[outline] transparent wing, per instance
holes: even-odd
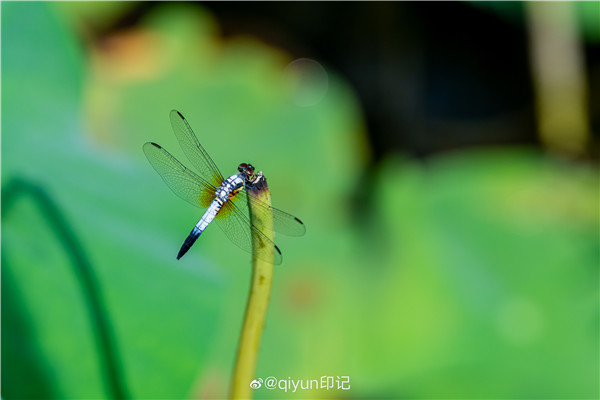
[[[181,113],[176,110],[171,110],[170,115],[171,124],[175,135],[179,142],[180,146],[188,159],[195,166],[202,177],[207,181],[211,183],[215,186],[219,186],[223,182],[224,178],[216,165],[198,140],[192,129]]]
[[[274,264],[278,265],[282,263],[282,255],[280,250],[274,243],[271,238],[267,237],[264,233],[253,225],[251,223],[246,210],[238,208],[237,205],[240,205],[246,200],[241,198],[234,203],[233,201],[227,201],[215,219],[216,223],[223,231],[230,240],[234,244],[246,252],[252,253],[252,235],[256,235],[259,240],[259,245],[264,246],[274,246]]]
[[[148,142],[143,145],[143,150],[150,163],[170,189],[178,196],[189,203],[197,207],[204,208],[208,207],[214,198],[214,193],[216,189],[213,185],[189,170],[167,151],[156,143]]]
[[[285,235],[294,237],[303,236],[306,232],[306,228],[302,221],[296,217],[288,213],[264,203],[251,193],[243,190],[235,197],[240,197],[236,204],[245,215],[249,215],[247,196],[251,196],[255,205],[261,208],[265,213],[272,212],[274,224],[274,230]]]

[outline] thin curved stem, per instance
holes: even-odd
[[[251,284],[241,336],[234,370],[231,395],[232,399],[252,399],[252,390],[249,384],[256,378],[255,374],[261,338],[267,313],[273,278],[273,268],[274,250],[273,246],[260,241],[259,235],[253,235],[253,263]],[[271,198],[266,182],[262,173],[258,173],[258,183],[249,189],[256,196],[248,196],[248,202],[252,224],[259,229],[269,237],[273,237],[273,215],[264,212],[264,207],[254,206],[253,201],[255,197],[267,204],[271,205]]]
[[[71,259],[71,263],[75,275],[79,281],[83,299],[87,309],[94,338],[97,346],[107,392],[112,399],[125,399],[129,398],[115,337],[109,317],[101,293],[100,284],[94,273],[93,268],[82,245],[79,241],[75,232],[68,223],[66,218],[52,198],[39,186],[22,179],[15,178],[2,188],[2,217],[5,219],[19,196],[28,195],[38,204],[49,225],[64,248],[66,253]]]

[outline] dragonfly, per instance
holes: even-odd
[[[267,235],[253,224],[249,218],[248,197],[252,196],[253,208],[262,213],[272,213],[273,219],[274,231],[290,236],[303,236],[307,230],[301,220],[288,213],[273,207],[260,200],[247,188],[256,176],[253,165],[246,163],[239,164],[238,172],[225,179],[208,153],[200,143],[189,124],[179,111],[171,110],[170,117],[172,128],[182,150],[198,173],[194,172],[185,166],[161,146],[153,142],[148,142],[143,145],[143,150],[149,162],[169,188],[178,196],[192,205],[206,210],[185,240],[177,256],[178,261],[187,252],[212,221],[216,222],[231,242],[246,252],[252,252],[252,235],[256,235],[261,242],[274,248],[274,264],[282,264],[282,255],[280,249],[274,243],[272,235]]]

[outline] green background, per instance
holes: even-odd
[[[303,219],[308,233],[302,238],[276,237],[285,259],[276,272],[269,313],[256,377],[318,379],[322,376],[350,376],[351,390],[289,391],[258,389],[256,398],[598,398],[598,256],[598,174],[595,166],[555,158],[533,148],[487,148],[458,151],[434,157],[426,165],[402,154],[386,158],[369,188],[372,204],[368,211],[352,208],[351,197],[370,156],[359,100],[351,86],[327,66],[328,90],[323,99],[311,107],[298,107],[284,71],[292,56],[246,36],[223,40],[212,15],[185,4],[164,4],[133,27],[101,43],[87,43],[82,17],[102,25],[129,3],[2,3],[2,398],[103,398],[111,396],[87,301],[90,294],[73,268],[73,244],[57,234],[57,226],[68,225],[90,269],[101,300],[127,394],[135,398],[218,398],[227,395],[250,278],[250,256],[231,245],[221,231],[211,226],[183,260],[175,261],[178,248],[202,213],[173,195],[146,161],[140,146],[155,140],[187,164],[170,129],[168,111],[180,109],[225,175],[233,173],[240,162],[250,162],[267,175],[274,205]],[[60,217],[52,220],[46,204],[55,204]],[[18,181],[25,195],[13,196]]]

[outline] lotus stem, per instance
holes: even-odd
[[[251,284],[233,376],[231,395],[232,399],[251,399],[253,390],[249,384],[254,380],[261,338],[266,319],[273,278],[273,272],[274,248],[271,243],[265,243],[253,232],[252,239],[253,243],[252,272]],[[260,171],[252,186],[247,188],[253,196],[248,195],[248,200],[250,212],[250,219],[253,225],[271,239],[273,236],[273,215],[264,212],[264,208],[255,207],[253,203],[255,198],[269,205],[271,204],[271,197],[264,177]]]

